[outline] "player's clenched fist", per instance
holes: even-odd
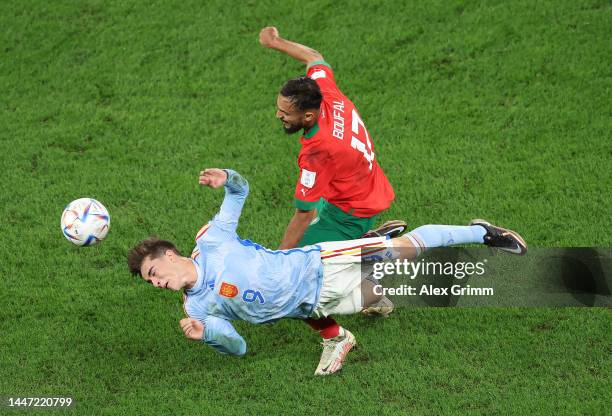
[[[185,318],[180,320],[180,325],[182,330],[187,338],[195,340],[199,340],[199,341],[203,339],[204,331],[204,325],[199,321],[195,319],[191,318]]]
[[[260,31],[259,38],[260,44],[264,46],[269,48],[273,47],[273,43],[279,38],[279,34],[276,27],[265,27]]]
[[[199,179],[199,183],[204,186],[208,186],[212,188],[218,188],[222,186],[226,183],[228,175],[224,170],[215,168],[211,168],[200,172]]]

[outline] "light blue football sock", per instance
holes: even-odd
[[[475,243],[480,244],[484,243],[484,236],[487,234],[485,228],[479,225],[465,226],[443,225],[423,225],[403,235],[411,241],[418,248],[417,252],[419,253],[429,248],[450,246],[454,245]]]

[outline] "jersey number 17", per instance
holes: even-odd
[[[362,120],[356,110],[353,107],[352,114],[352,131],[353,135],[351,141],[351,146],[363,154],[365,158],[369,163],[369,169],[372,170],[373,163],[375,155],[372,149],[371,140],[370,142],[369,134]],[[359,135],[359,127],[360,125],[365,133],[365,143],[356,136]]]

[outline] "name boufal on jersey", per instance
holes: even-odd
[[[323,97],[320,114],[316,124],[301,137],[302,148],[298,157],[300,173],[295,192],[296,207],[311,209],[321,197],[346,212],[357,217],[372,217],[389,207],[394,198],[394,191],[377,161],[373,141],[362,119],[354,105],[337,87],[331,67],[325,63],[318,63],[309,67],[307,75],[319,84]]]

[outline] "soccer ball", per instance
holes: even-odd
[[[80,198],[69,203],[63,211],[61,219],[61,229],[64,236],[71,242],[80,246],[86,246],[95,244],[103,240],[107,235],[110,225],[110,216],[107,210],[101,203],[94,199],[90,198]]]

